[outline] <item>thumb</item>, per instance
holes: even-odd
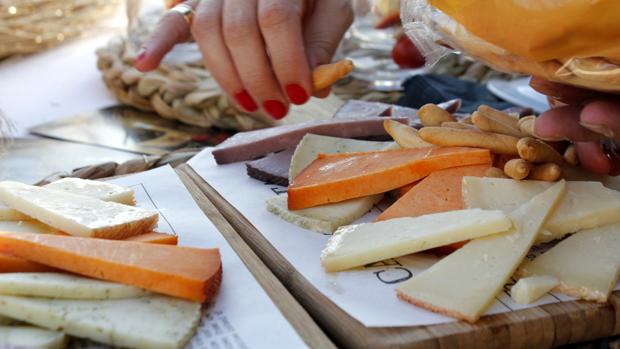
[[[308,61],[311,68],[330,62],[341,40],[353,21],[353,11],[351,1],[345,0],[317,0],[312,10],[308,15],[304,31],[304,37]]]

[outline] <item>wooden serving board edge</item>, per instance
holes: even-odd
[[[329,338],[320,328],[304,308],[298,302],[278,279],[243,240],[196,184],[188,170],[189,166],[183,165],[176,168],[177,174],[192,196],[194,200],[203,212],[209,218],[224,237],[281,312],[308,346],[312,348],[323,348],[330,349],[336,347]],[[274,335],[278,330],[274,328]]]
[[[549,304],[538,307],[484,317],[475,324],[456,322],[427,326],[380,328],[368,328],[347,314],[310,284],[263,236],[253,225],[208,184],[191,168],[191,167],[187,166],[184,170],[236,231],[307,310],[339,346],[350,348],[435,348],[440,349],[457,348],[547,348],[620,334],[620,291],[614,292],[608,305],[577,301]]]

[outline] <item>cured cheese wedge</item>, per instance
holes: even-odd
[[[559,280],[557,278],[550,276],[536,276],[534,277],[527,277],[519,279],[517,283],[511,288],[511,298],[516,302],[522,304],[529,304],[536,301],[550,291],[559,284]]]
[[[618,192],[604,187],[600,182],[568,181],[566,187],[566,194],[557,209],[545,224],[545,229],[551,234],[540,234],[536,242],[545,242],[560,238],[569,233],[574,233],[578,231],[620,222],[620,196]],[[534,196],[550,187],[551,183],[540,181],[517,181],[509,179],[493,178],[476,178],[464,177],[463,182],[463,197],[467,206],[471,208],[498,209],[509,212],[520,206]]]
[[[136,287],[105,281],[61,273],[4,273],[0,275],[0,295],[6,295],[25,296],[68,299],[108,299],[131,298],[143,296],[148,292],[144,290]]]
[[[54,271],[54,268],[37,263],[21,258],[13,256],[9,254],[4,253],[0,253],[0,273],[23,272],[43,272]]]
[[[527,261],[519,268],[518,275],[527,276],[549,275],[558,278],[560,283],[555,290],[578,298],[602,303],[606,302],[610,294],[617,282],[620,274],[620,223],[609,225],[580,232],[569,237],[532,261]]]
[[[507,232],[473,240],[412,279],[400,285],[396,290],[399,298],[420,307],[446,315],[471,322],[475,322],[491,303],[524,258],[532,245],[545,220],[559,202],[564,193],[566,184],[562,181],[557,183],[510,214],[514,227]]]
[[[0,347],[5,348],[17,348],[40,349],[58,349],[65,348],[68,340],[67,336],[61,331],[52,331],[29,326],[0,326]]]
[[[114,346],[144,349],[171,349],[182,348],[194,334],[200,318],[200,304],[166,296],[152,295],[139,298],[108,300],[67,300],[6,296],[0,296],[0,314],[51,330],[60,330],[72,336],[89,339]]]
[[[331,203],[343,201],[354,198],[373,195],[386,192],[416,181],[434,172],[442,169],[461,166],[491,163],[490,152],[486,149],[462,148],[455,147],[451,148],[432,148],[406,149],[391,151],[338,154],[320,154],[318,158],[302,171],[292,182],[288,189],[288,208],[295,210]]]
[[[122,238],[149,232],[157,225],[158,213],[154,211],[111,202],[106,202],[95,198],[39,187],[26,185],[21,183],[6,181],[0,183],[0,199],[9,206],[41,222],[71,235],[106,238]]]
[[[470,209],[432,214],[411,218],[400,218],[379,222],[345,226],[338,229],[330,239],[321,255],[321,261],[326,271],[333,272],[405,255],[461,241],[503,232],[511,228],[512,224],[509,218],[499,210],[492,211],[476,209]]]
[[[134,193],[132,189],[111,183],[107,182],[76,178],[64,178],[48,184],[44,186],[45,188],[67,192],[97,198],[101,200],[119,203],[127,205],[134,205],[135,203]]]
[[[218,249],[204,249],[157,244],[64,236],[23,233],[24,234],[0,234],[0,252],[7,253],[38,263],[89,277],[131,285],[152,291],[195,301],[204,302],[210,300],[219,287],[221,280],[221,261]]]
[[[89,196],[97,198],[101,200],[115,202],[130,205],[135,203],[133,190],[114,184],[100,181],[96,181],[77,178],[65,178],[45,185],[45,188],[64,191],[75,194]],[[19,221],[32,220],[32,218],[16,210],[11,208],[0,202],[0,221]]]
[[[124,241],[131,241],[149,243],[163,244],[172,245],[177,245],[178,241],[178,237],[175,235],[163,233],[155,232],[151,232],[145,234],[137,235],[124,239]]]
[[[403,217],[416,217],[421,215],[456,210],[460,210],[465,208],[462,196],[462,178],[465,176],[483,176],[491,165],[473,165],[469,166],[456,167],[433,172],[427,177],[423,179],[408,191],[393,204],[384,211],[377,219],[377,221]]]
[[[328,154],[356,152],[377,151],[382,150],[391,144],[391,142],[377,142],[325,136],[310,134],[306,134],[299,143],[294,151],[289,172],[289,183],[306,167],[316,159],[320,153]]]
[[[281,195],[273,197],[267,200],[267,209],[281,218],[286,221],[297,225],[303,228],[326,234],[332,234],[338,227],[349,224],[361,217],[383,198],[383,193],[377,195],[349,200],[337,203],[324,205],[300,210],[288,210],[287,203],[287,195]]]

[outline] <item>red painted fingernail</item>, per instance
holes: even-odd
[[[258,106],[253,99],[246,90],[242,90],[242,91],[235,94],[234,97],[238,104],[246,110],[250,112],[255,112],[258,108]]]
[[[136,62],[139,61],[141,61],[146,55],[147,51],[145,47],[141,47],[136,57]]]
[[[293,104],[301,105],[308,101],[309,97],[304,88],[297,84],[290,84],[285,87],[286,91],[287,94],[290,100]]]
[[[273,118],[277,119],[281,119],[286,116],[287,112],[288,112],[287,108],[282,102],[275,100],[268,100],[263,103],[263,107]]]

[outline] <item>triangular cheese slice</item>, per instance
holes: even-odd
[[[546,219],[553,210],[564,193],[566,184],[563,180],[542,193],[537,195],[528,202],[510,214],[514,227],[507,232],[473,240],[460,249],[435,264],[430,268],[397,288],[398,297],[406,301],[423,308],[460,319],[475,322],[492,302],[527,254]]]

